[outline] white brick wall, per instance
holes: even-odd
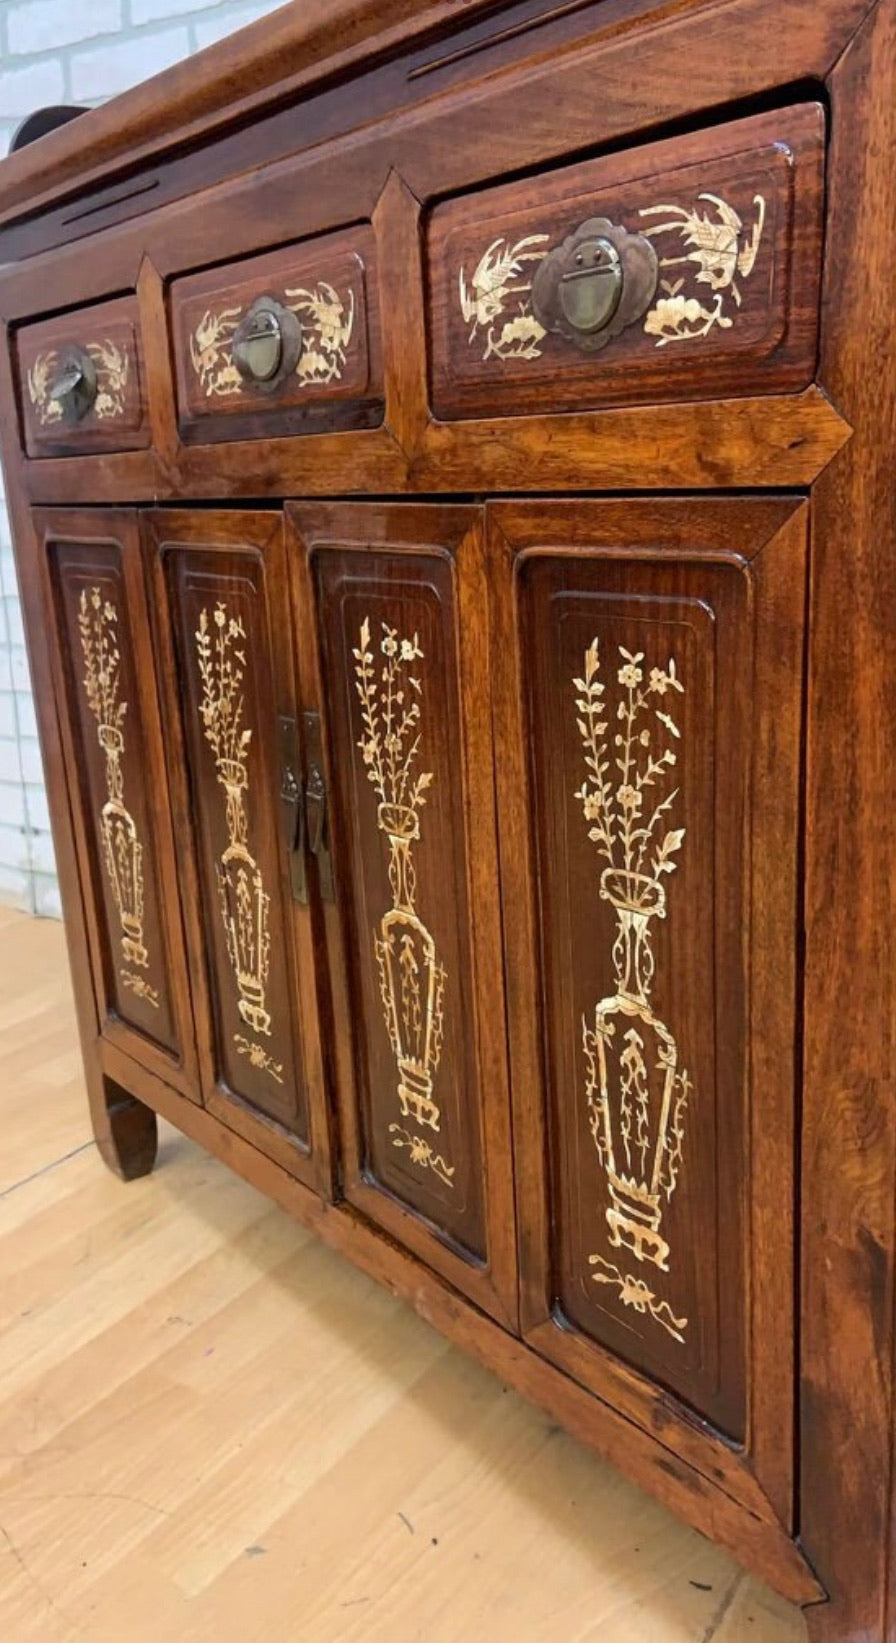
[[[95,105],[278,7],[282,0],[0,0],[0,153],[6,153],[12,135],[22,118],[42,105],[65,102]],[[46,916],[60,916],[59,900],[8,523],[0,489],[0,900]]]

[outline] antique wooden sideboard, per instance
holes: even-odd
[[[209,1149],[800,1606],[820,1643],[895,1643],[896,1037],[896,516],[894,475],[896,228],[895,0],[302,0],[179,68],[42,138],[0,165],[2,442],[95,1134],[104,1159],[127,1180],[153,1168],[158,1113]]]

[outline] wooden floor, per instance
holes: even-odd
[[[400,1304],[313,1241],[250,1188],[167,1129],[154,1177],[126,1187],[105,1170],[89,1140],[61,928],[0,909],[0,1636],[12,1643],[506,1643],[803,1643],[802,1618],[429,1330]]]

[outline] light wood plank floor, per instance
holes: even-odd
[[[61,928],[0,910],[0,1638],[10,1643],[513,1643],[803,1643],[802,1618],[444,1342],[405,1308],[299,1230],[250,1188],[167,1129],[154,1177],[125,1187],[106,1171],[90,1143]]]

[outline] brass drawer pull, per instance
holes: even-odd
[[[48,388],[48,399],[61,407],[63,419],[67,424],[75,424],[83,420],[95,404],[98,393],[98,383],[96,366],[88,353],[77,347],[71,347],[60,356],[57,370]]]
[[[657,254],[649,239],[610,222],[608,218],[593,218],[582,223],[562,244],[548,253],[540,264],[532,282],[532,310],[543,330],[561,335],[585,352],[597,351],[644,316],[656,292],[659,269]]]
[[[296,315],[272,297],[263,296],[254,303],[234,331],[232,346],[233,361],[243,381],[257,389],[270,392],[295,370],[302,351],[302,326]]]

